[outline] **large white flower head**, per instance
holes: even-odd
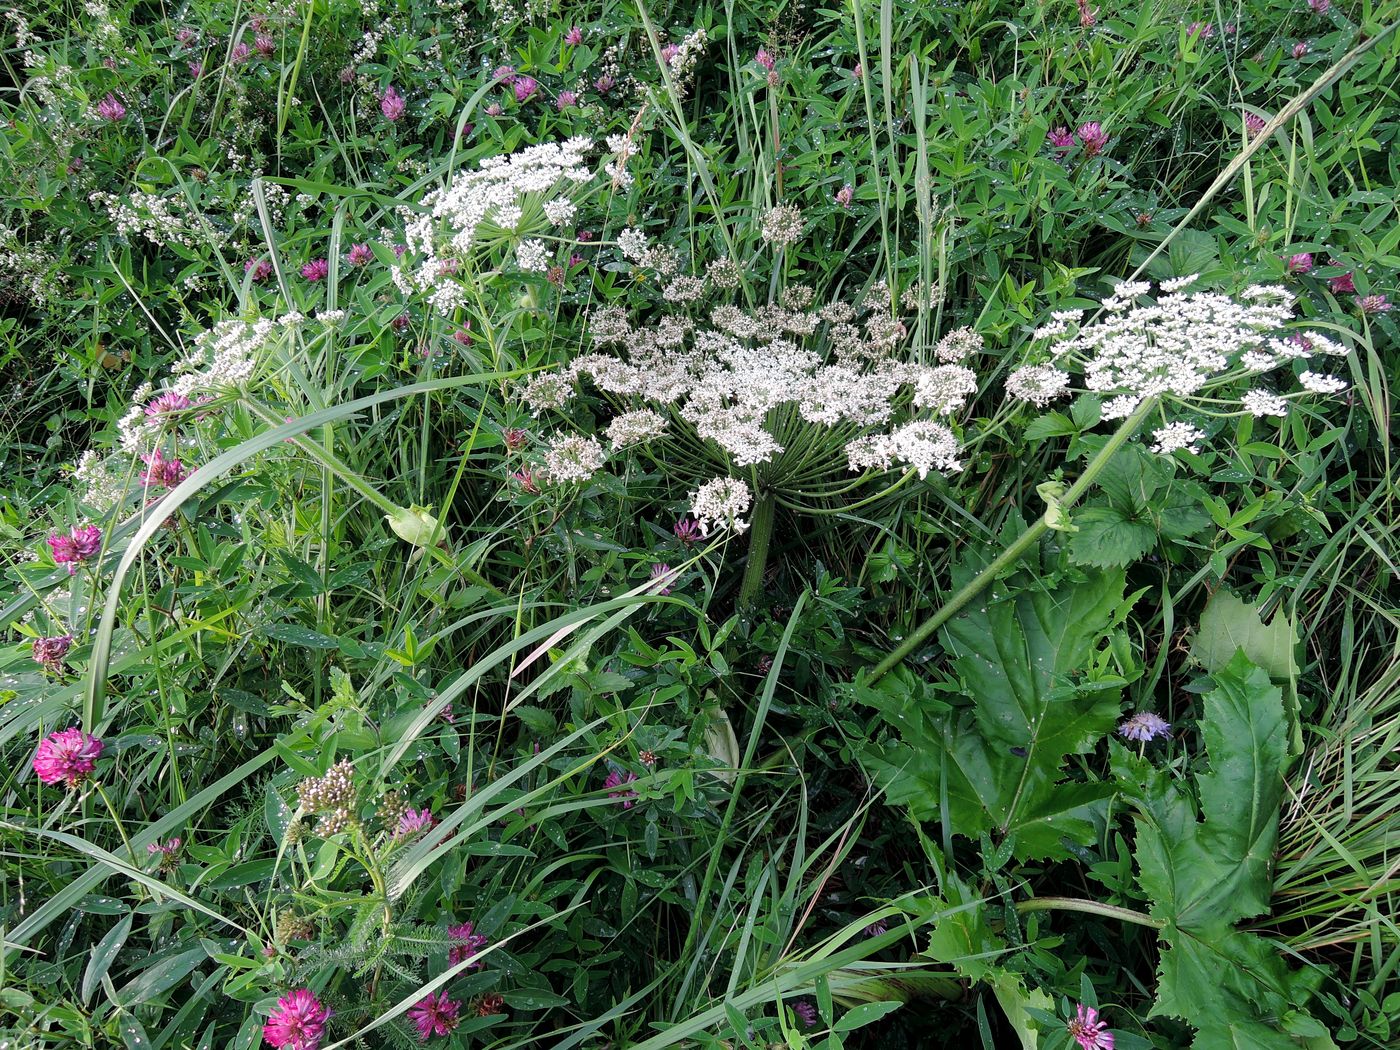
[[[584,161],[593,140],[579,136],[561,142],[531,146],[512,154],[484,159],[477,170],[457,174],[447,186],[425,195],[417,209],[405,211],[404,252],[392,275],[403,293],[425,292],[431,305],[448,312],[465,304],[465,291],[455,276],[460,261],[468,258],[488,239],[501,239],[520,247],[519,263],[524,270],[535,270],[542,260],[541,245],[527,241],[528,235],[572,222],[576,210],[573,198],[578,188],[595,177]]]
[[[742,519],[752,505],[752,495],[748,486],[743,480],[728,478],[716,478],[703,484],[690,496],[691,512],[699,524],[702,535],[708,535],[713,529],[729,527],[738,533],[747,529],[748,523]]]

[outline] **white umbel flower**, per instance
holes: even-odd
[[[752,495],[747,484],[742,479],[716,478],[701,485],[698,490],[690,494],[691,512],[697,521],[703,535],[708,535],[712,529],[728,527],[739,533],[747,529],[748,523],[742,519],[752,506]]]
[[[552,437],[544,457],[544,476],[550,483],[559,484],[585,481],[602,468],[606,460],[604,450],[596,437],[561,433]]]
[[[1255,389],[1247,392],[1241,397],[1241,403],[1246,411],[1255,417],[1278,416],[1286,416],[1288,409],[1288,404],[1286,399],[1278,395],[1262,390]]]
[[[1206,434],[1192,424],[1182,422],[1172,422],[1153,431],[1154,444],[1151,451],[1164,455],[1184,449],[1194,454],[1200,451],[1198,443],[1205,439]]]

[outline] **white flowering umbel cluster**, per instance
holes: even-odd
[[[667,437],[676,467],[695,476],[701,462],[747,473],[765,491],[794,500],[838,481],[845,468],[864,472],[909,467],[923,477],[931,471],[950,472],[960,469],[957,436],[942,419],[960,412],[977,390],[976,375],[961,361],[981,349],[981,339],[968,329],[952,333],[937,345],[937,365],[903,361],[895,353],[907,333],[902,323],[891,317],[889,291],[881,290],[856,305],[841,301],[814,307],[812,289],[798,284],[785,289],[778,302],[751,310],[730,304],[714,306],[703,320],[673,313],[635,325],[621,308],[607,307],[590,316],[589,330],[595,350],[558,369],[535,376],[519,395],[533,414],[566,410],[586,380],[614,414],[605,431],[614,451]],[[693,511],[701,523],[742,523],[736,490],[725,486],[721,502],[715,489],[700,487],[710,497]],[[720,266],[707,278],[688,278],[684,296],[667,296],[670,302],[691,303],[703,295],[729,290],[729,269]],[[627,256],[645,254],[644,241],[626,231],[619,239]],[[578,471],[546,464],[546,477],[579,481]],[[702,514],[711,504],[729,511]],[[562,438],[551,442],[551,460]]]
[[[1035,332],[1034,339],[1045,344],[1051,360],[1018,368],[1006,379],[1007,396],[1042,406],[1071,392],[1075,374],[1082,377],[1082,390],[1106,396],[1102,409],[1103,419],[1127,418],[1146,398],[1159,397],[1198,404],[1206,412],[1227,388],[1303,359],[1346,356],[1347,348],[1327,337],[1313,332],[1285,334],[1283,330],[1292,320],[1293,296],[1278,286],[1251,286],[1235,298],[1211,291],[1185,292],[1195,276],[1162,281],[1157,299],[1147,299],[1153,288],[1148,282],[1122,282],[1103,304],[1104,316],[1082,325],[1082,310],[1056,311],[1050,323]],[[1257,386],[1233,397],[1238,409],[1227,414],[1285,415],[1289,398],[1309,393],[1333,393],[1346,388],[1344,380],[1324,373],[1304,371],[1298,381],[1302,389],[1286,395]],[[1182,449],[1196,451],[1205,434],[1191,424],[1171,423],[1156,431],[1154,450],[1165,454]]]
[[[571,225],[577,209],[572,198],[578,187],[594,178],[585,164],[585,154],[593,144],[587,137],[574,137],[563,142],[533,146],[509,155],[486,158],[477,170],[456,175],[448,186],[425,195],[418,210],[404,210],[406,248],[393,272],[395,283],[405,295],[422,292],[433,307],[448,313],[466,304],[466,288],[457,277],[476,249],[501,242],[514,247],[517,265],[524,271],[544,271],[552,255],[546,244],[533,235]]]

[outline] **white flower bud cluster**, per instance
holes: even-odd
[[[691,512],[699,525],[702,535],[708,536],[713,529],[727,527],[738,533],[748,529],[748,522],[742,519],[752,506],[752,495],[748,486],[743,480],[728,478],[716,478],[701,485],[698,490],[690,494]]]
[[[509,155],[484,159],[477,170],[458,175],[444,188],[425,195],[418,210],[406,216],[404,239],[406,249],[392,273],[397,287],[406,295],[422,291],[432,306],[447,313],[466,304],[466,290],[455,276],[459,261],[468,257],[484,239],[503,236],[514,240],[540,228],[569,224],[576,212],[571,195],[576,187],[594,178],[583,160],[593,141],[581,135],[564,141],[533,146]],[[527,240],[517,247],[517,260],[523,270],[545,270],[548,254],[542,242]]]

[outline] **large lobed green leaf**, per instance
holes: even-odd
[[[1164,921],[1157,1001],[1150,1015],[1179,1017],[1197,1029],[1196,1048],[1290,1048],[1333,1045],[1301,1008],[1315,986],[1315,972],[1291,972],[1267,939],[1237,930],[1234,923],[1266,912],[1272,888],[1271,865],[1283,792],[1287,736],[1282,695],[1264,671],[1239,653],[1215,675],[1215,687],[1204,699],[1202,733],[1212,768],[1195,778],[1203,822],[1189,793],[1163,770],[1117,746],[1114,763],[1124,782],[1137,785],[1136,855],[1141,888],[1153,899],[1151,914]]]
[[[1014,855],[1022,859],[1068,856],[1065,841],[1088,842],[1094,838],[1094,814],[1112,793],[1111,785],[1063,780],[1067,757],[1089,752],[1110,733],[1119,714],[1122,678],[1101,674],[1077,681],[1110,631],[1123,598],[1124,572],[1094,570],[1040,579],[1023,570],[994,586],[985,599],[951,620],[941,635],[968,702],[952,711],[906,677],[863,699],[879,707],[900,733],[901,743],[885,749],[871,763],[890,802],[908,804],[920,819],[948,821],[956,834],[974,838],[987,831],[1011,841]],[[977,566],[963,567],[962,576],[969,576]]]

